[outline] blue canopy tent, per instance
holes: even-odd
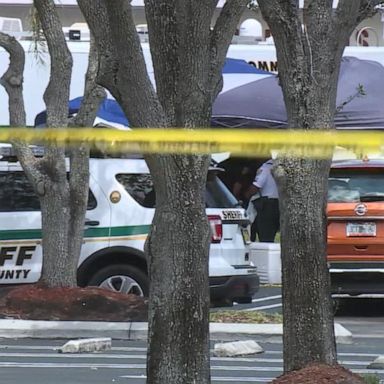
[[[285,128],[287,123],[286,111],[282,92],[277,77],[268,72],[257,69],[243,60],[227,58],[223,70],[223,89],[213,105],[212,126],[217,127],[236,128]],[[335,122],[337,128],[384,128],[384,109],[381,104],[384,97],[384,67],[377,62],[362,60],[352,57],[344,57],[342,61],[338,85],[337,106],[342,106],[336,115]],[[119,128],[129,127],[129,123],[118,103],[112,99],[107,99],[102,102],[97,114],[95,125],[99,124]],[[70,116],[78,112],[82,97],[78,97],[69,102],[69,112]],[[46,111],[36,115],[35,126],[44,126],[46,119]],[[364,95],[359,95],[358,88],[363,89]]]
[[[129,127],[129,123],[121,107],[115,100],[111,99],[105,99],[100,105],[94,125],[103,125],[117,127]],[[69,115],[70,117],[76,114],[80,107],[83,96],[75,98],[69,101]],[[40,127],[45,126],[47,114],[45,110],[36,116],[35,121],[35,127]]]
[[[222,71],[223,75],[223,92],[231,90],[244,84],[266,78],[272,75],[271,73],[257,68],[240,59],[227,58]],[[105,99],[100,105],[94,125],[102,125],[122,129],[127,129],[129,126],[129,122],[119,104],[113,99]],[[82,95],[69,101],[69,116],[75,115],[78,111],[80,107],[82,99]],[[36,116],[35,121],[35,127],[43,127],[46,122],[46,111],[43,111]]]
[[[249,64],[244,60],[227,58],[223,68],[223,90],[227,91],[247,83],[258,80],[263,79],[272,75],[271,73],[257,68]],[[103,125],[123,129],[129,127],[129,122],[117,101],[113,99],[104,99],[100,105],[94,125]],[[68,105],[69,109],[69,116],[75,115],[79,109],[83,98],[81,96],[71,100],[70,100]],[[47,117],[46,110],[38,114],[35,119],[35,127],[41,127],[45,125]]]
[[[354,57],[343,57],[341,64],[337,93],[335,124],[337,129],[384,129],[384,110],[383,106],[384,94],[384,67],[379,63],[372,61],[361,60]],[[283,129],[287,127],[287,115],[282,91],[277,76],[270,76],[258,81],[251,82],[221,93],[217,98],[213,106],[212,123],[213,127],[250,129],[257,128],[279,128]],[[247,170],[248,179],[246,185],[250,185],[258,167],[265,159],[230,158],[219,164],[226,172],[223,180],[230,189],[243,173]]]
[[[354,57],[343,57],[341,64],[340,73],[338,82],[335,124],[337,128],[352,128],[357,129],[372,128],[384,128],[384,110],[383,106],[384,94],[384,67],[379,63],[372,61],[361,60]],[[276,76],[270,76],[261,80],[248,83],[221,93],[214,102],[212,117],[212,125],[217,127],[236,128],[284,128],[287,124],[287,116],[281,87]]]

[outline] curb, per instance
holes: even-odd
[[[10,320],[0,320],[0,338],[43,338],[47,339],[58,338],[68,339],[73,338],[82,338],[109,337],[113,339],[128,340],[147,340],[148,326],[147,322],[99,322],[77,321],[41,321],[8,319]],[[222,323],[210,323],[210,332],[211,340],[240,340],[246,338],[252,337],[252,339],[271,342],[280,341],[283,333],[282,324],[256,324]],[[335,322],[335,334],[337,343],[348,344],[352,343],[352,333],[340,324]]]
[[[283,332],[282,324],[243,324],[235,323],[237,324],[225,323],[211,323],[210,328],[211,340],[228,340],[249,338],[251,335],[254,340],[272,342],[279,342],[282,340]],[[353,340],[353,334],[339,323],[334,324],[336,342],[340,344],[351,344]]]

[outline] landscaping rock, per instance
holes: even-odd
[[[367,366],[368,369],[384,369],[384,355],[380,355],[382,356],[378,356],[372,363]]]
[[[73,353],[96,352],[101,351],[110,350],[112,346],[112,338],[90,338],[88,339],[70,340],[65,344],[61,347],[57,349],[59,353]]]
[[[264,352],[263,348],[257,343],[253,340],[245,340],[247,341],[242,341],[223,343],[219,343],[214,345],[214,350],[213,352],[215,356],[226,357],[245,355],[260,353]]]

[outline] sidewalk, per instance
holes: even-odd
[[[77,338],[109,337],[113,339],[128,340],[145,340],[147,336],[148,323],[144,322],[99,322],[77,321],[41,321],[8,319],[6,320],[0,320],[0,338],[62,338],[66,339]],[[210,331],[211,339],[225,341],[230,340],[253,339],[259,341],[277,342],[281,341],[282,335],[282,324],[250,324],[228,323],[210,323]],[[335,334],[337,343],[348,344],[352,343],[353,334],[337,322],[335,325]]]

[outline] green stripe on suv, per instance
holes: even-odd
[[[150,225],[139,225],[137,226],[124,226],[116,227],[108,228],[110,227],[90,228],[86,229],[84,237],[89,237],[93,238],[100,237],[110,237],[140,235],[144,235],[148,234],[150,229]],[[26,229],[24,230],[0,230],[0,240],[20,240],[41,239],[42,233],[40,229]]]
[[[41,230],[39,229],[29,229],[27,230],[0,230],[0,240],[23,240],[36,239],[40,239],[41,237]]]

